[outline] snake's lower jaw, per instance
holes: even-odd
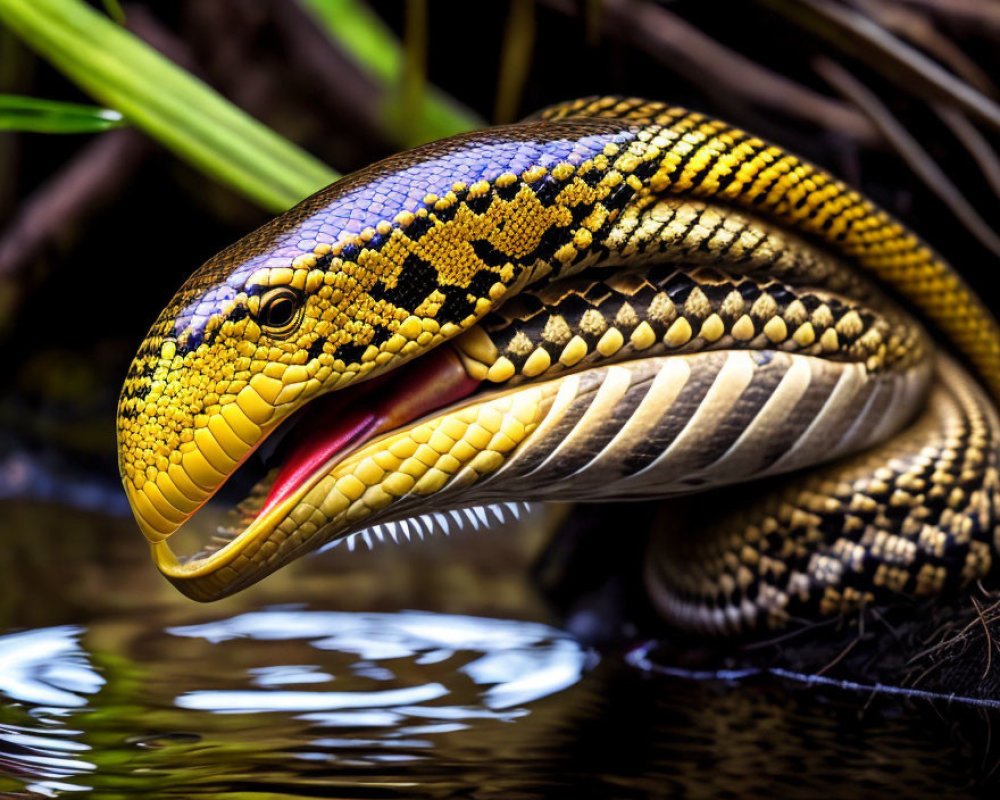
[[[362,522],[391,503],[423,471],[429,471],[425,427],[407,425],[430,412],[439,412],[433,422],[447,422],[452,415],[440,409],[453,406],[480,387],[452,346],[445,346],[392,374],[313,399],[253,444],[245,458],[206,495],[205,502],[168,527],[159,514],[148,520],[142,494],[125,481],[126,492],[138,524],[151,545],[153,559],[160,571],[186,594],[197,600],[215,600],[246,587],[302,554],[366,526]],[[212,526],[204,521],[214,516],[203,506],[229,482],[246,485],[245,474],[262,467],[247,461],[265,441],[268,449],[278,449],[279,458],[269,457],[266,472],[213,535],[206,532]],[[192,556],[178,556],[166,540],[183,531],[202,544]],[[433,492],[433,477],[422,481],[424,494]],[[404,427],[411,433],[410,438],[393,432]],[[408,458],[423,446],[418,458]]]
[[[165,540],[151,543],[151,553],[158,570],[185,594],[196,600],[212,601],[229,595],[246,585],[261,579],[295,556],[292,555],[282,560],[264,558],[263,562],[247,558],[246,553],[252,548],[259,552],[274,551],[267,544],[284,518],[294,509],[298,498],[293,496],[255,519],[230,541],[217,549],[209,552],[204,551],[188,558],[179,558]],[[311,549],[323,543],[318,541],[306,548]]]

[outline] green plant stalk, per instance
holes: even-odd
[[[408,146],[483,127],[484,121],[433,86],[427,86],[421,95],[411,118],[399,119],[398,100],[406,85],[407,61],[399,41],[374,13],[356,0],[298,0],[329,38],[363,70],[386,89],[381,102],[388,134],[400,145]]]
[[[122,113],[124,117],[207,174],[227,184],[269,210],[279,212],[340,177],[329,167],[243,112],[219,94],[80,0],[0,0],[0,20],[96,99]]]
[[[531,63],[535,39],[535,12],[533,0],[511,0],[510,7],[504,33],[494,118],[499,124],[514,122],[520,105]]]
[[[48,100],[18,95],[0,94],[0,130],[12,130],[26,132],[55,133],[95,133],[126,125],[119,111],[81,104]]]
[[[103,0],[103,4],[105,11],[110,18],[119,25],[124,26],[127,22],[125,14],[118,0]]]
[[[403,124],[405,120],[416,119],[420,116],[427,83],[426,76],[428,48],[428,20],[429,10],[426,0],[407,0],[405,21],[404,44],[405,67],[400,75],[399,96],[400,119],[396,122]]]

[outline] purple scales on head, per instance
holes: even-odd
[[[499,130],[493,137],[457,138],[452,142],[436,143],[423,158],[411,158],[400,168],[390,161],[364,171],[371,176],[361,182],[352,176],[330,187],[327,202],[299,216],[298,221],[275,236],[265,251],[238,263],[226,277],[199,296],[177,315],[174,330],[177,337],[187,332],[189,344],[195,344],[212,316],[229,314],[238,292],[254,290],[248,284],[249,278],[260,269],[288,267],[298,255],[312,252],[320,243],[332,244],[353,237],[383,221],[392,222],[400,212],[415,212],[424,207],[427,195],[444,195],[458,182],[470,185],[481,180],[492,181],[504,173],[519,175],[535,165],[549,169],[563,162],[576,166],[602,152],[609,142],[621,146],[634,138],[633,130],[619,128],[579,137],[550,138],[520,138]],[[383,237],[376,236],[368,246],[377,248]]]

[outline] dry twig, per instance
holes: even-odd
[[[976,162],[988,184],[996,195],[1000,198],[1000,160],[995,152],[986,139],[962,113],[951,107],[933,104],[934,110]]]
[[[811,123],[822,129],[835,131],[865,146],[877,144],[880,140],[879,134],[866,118],[848,105],[814,91],[726,47],[680,17],[653,4],[631,0],[602,0],[602,20],[614,35],[641,48],[664,65],[700,86],[722,89],[744,100]],[[571,16],[579,10],[575,0],[546,0],[548,6]]]
[[[79,153],[70,163],[23,202],[0,237],[0,276],[11,276],[37,261],[50,247],[70,230],[76,229],[113,201],[128,184],[152,145],[143,135],[127,128],[102,134]]]
[[[766,5],[776,9],[800,25],[827,40],[843,51],[865,62],[880,74],[918,95],[955,105],[1000,130],[1000,105],[969,84],[963,81],[914,48],[906,44],[869,18],[844,6],[824,0],[760,0]]]
[[[924,8],[941,17],[950,18],[958,22],[963,23],[980,30],[988,30],[995,35],[1000,33],[1000,5],[990,0],[900,0],[900,2],[910,5]]]
[[[954,214],[970,233],[995,254],[1000,256],[1000,237],[978,213],[940,167],[918,142],[871,91],[841,66],[823,56],[815,60],[815,68],[828,82],[865,112],[908,165]]]
[[[957,44],[942,33],[926,15],[915,9],[909,8],[891,0],[852,0],[853,4],[862,10],[879,24],[931,54],[980,91],[990,96],[997,96],[997,88],[987,74]]]

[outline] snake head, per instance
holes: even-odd
[[[416,300],[396,286],[408,270],[430,270],[432,265],[422,259],[384,253],[422,231],[427,212],[398,214],[393,227],[364,228],[359,235],[329,223],[331,202],[328,190],[242,240],[207,262],[182,286],[151,329],[129,369],[118,407],[119,468],[130,504],[161,568],[171,574],[184,571],[163,542],[223,486],[286,419],[321,395],[363,383],[429,349],[471,324],[487,302],[464,289],[459,297],[449,297],[431,286]],[[325,418],[314,412],[304,435],[301,425],[291,471],[266,491],[268,509],[300,488],[338,452],[384,429],[472,391],[478,384],[454,354],[436,359],[436,367],[422,369],[428,394],[413,383],[392,401],[370,403],[361,412],[343,400],[326,407]],[[486,291],[495,297],[506,288],[497,274],[487,269]],[[329,437],[311,448],[320,426]],[[356,397],[369,393],[374,383],[357,387]]]
[[[185,283],[159,317],[142,344],[128,372],[118,408],[119,469],[142,532],[154,543],[169,535],[214,492],[271,428],[293,409],[293,382],[300,396],[306,389],[305,378],[318,373],[316,356],[326,344],[310,301],[321,288],[306,268],[268,267],[282,261],[254,253],[270,235],[267,227],[207,262]]]
[[[530,266],[549,261],[558,244],[576,258],[574,215],[565,203],[543,202],[538,195],[542,188],[575,187],[575,174],[590,158],[632,134],[620,123],[598,120],[582,130],[543,123],[454,138],[396,156],[334,184],[210,259],[187,280],[153,325],[129,369],[118,408],[119,469],[129,501],[163,571],[192,594],[210,598],[237,585],[220,578],[210,587],[199,579],[244,553],[243,545],[254,539],[281,550],[256,572],[288,559],[297,546],[277,534],[257,532],[294,512],[305,491],[358,443],[471,392],[484,377],[487,368],[452,354],[419,371],[435,382],[412,380],[399,388],[398,402],[361,400],[362,385],[472,328],[480,317],[527,281]],[[323,447],[296,450],[297,477],[257,489],[266,510],[248,521],[247,536],[209,556],[178,563],[164,541],[221,488],[283,423],[323,394],[345,395],[348,388],[360,390],[354,402],[328,408],[323,424],[336,423]],[[598,191],[581,181],[576,204]],[[621,186],[620,176],[598,190],[606,194]],[[363,401],[369,415],[357,412]]]

